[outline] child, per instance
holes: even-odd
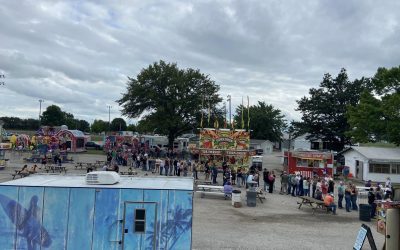
[[[224,186],[224,194],[225,198],[227,197],[231,197],[232,195],[233,187],[232,187],[230,182],[228,180]]]

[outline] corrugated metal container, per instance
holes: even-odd
[[[191,178],[157,178],[121,177],[120,182],[113,185],[86,185],[84,176],[36,175],[0,184],[0,243],[1,249],[81,249],[105,250],[118,249],[191,249],[192,235],[193,191],[193,182]]]

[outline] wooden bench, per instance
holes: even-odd
[[[224,197],[226,200],[225,193],[221,192],[205,191],[203,190],[198,190],[194,192],[199,193],[202,195],[199,197],[204,198],[206,193],[209,194],[216,195],[220,195],[224,196]]]
[[[204,198],[206,193],[208,194],[219,195],[223,195],[225,199],[227,198],[224,192],[224,187],[222,186],[204,185],[199,185],[197,186],[198,190],[196,192],[201,194],[201,198]]]

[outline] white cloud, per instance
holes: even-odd
[[[346,68],[351,79],[363,76],[372,76],[378,67],[391,67],[399,65],[400,51],[400,2],[395,0],[378,3],[374,1],[271,1],[181,1],[81,1],[4,1],[0,7],[0,14],[5,21],[0,22],[0,72],[6,74],[6,86],[0,86],[0,116],[38,117],[38,99],[45,99],[44,108],[52,104],[59,105],[62,109],[90,122],[96,119],[108,120],[107,104],[112,104],[112,118],[120,116],[119,108],[115,102],[125,90],[127,76],[133,77],[150,64],[160,60],[178,63],[179,68],[191,67],[200,69],[203,73],[208,74],[221,86],[221,97],[231,94],[234,108],[240,104],[242,97],[250,96],[251,105],[261,100],[280,109],[291,119],[299,119],[300,115],[295,110],[297,100],[308,93],[309,87],[317,87],[325,73],[337,74],[342,67]]]

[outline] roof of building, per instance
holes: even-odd
[[[56,175],[37,174],[3,183],[0,183],[0,186],[24,186],[47,187],[63,187],[86,188],[103,188],[144,189],[167,190],[193,190],[193,178],[183,177],[139,177],[121,176],[120,181],[113,185],[90,185],[85,183],[85,175]]]
[[[255,145],[260,145],[265,142],[273,143],[268,140],[251,139],[250,142],[250,144]]]
[[[342,151],[344,155],[345,154],[351,150],[355,150],[356,151],[365,157],[371,160],[375,160],[380,161],[378,160],[389,161],[400,161],[400,148],[394,148],[374,147],[363,147],[353,146],[349,148]]]

